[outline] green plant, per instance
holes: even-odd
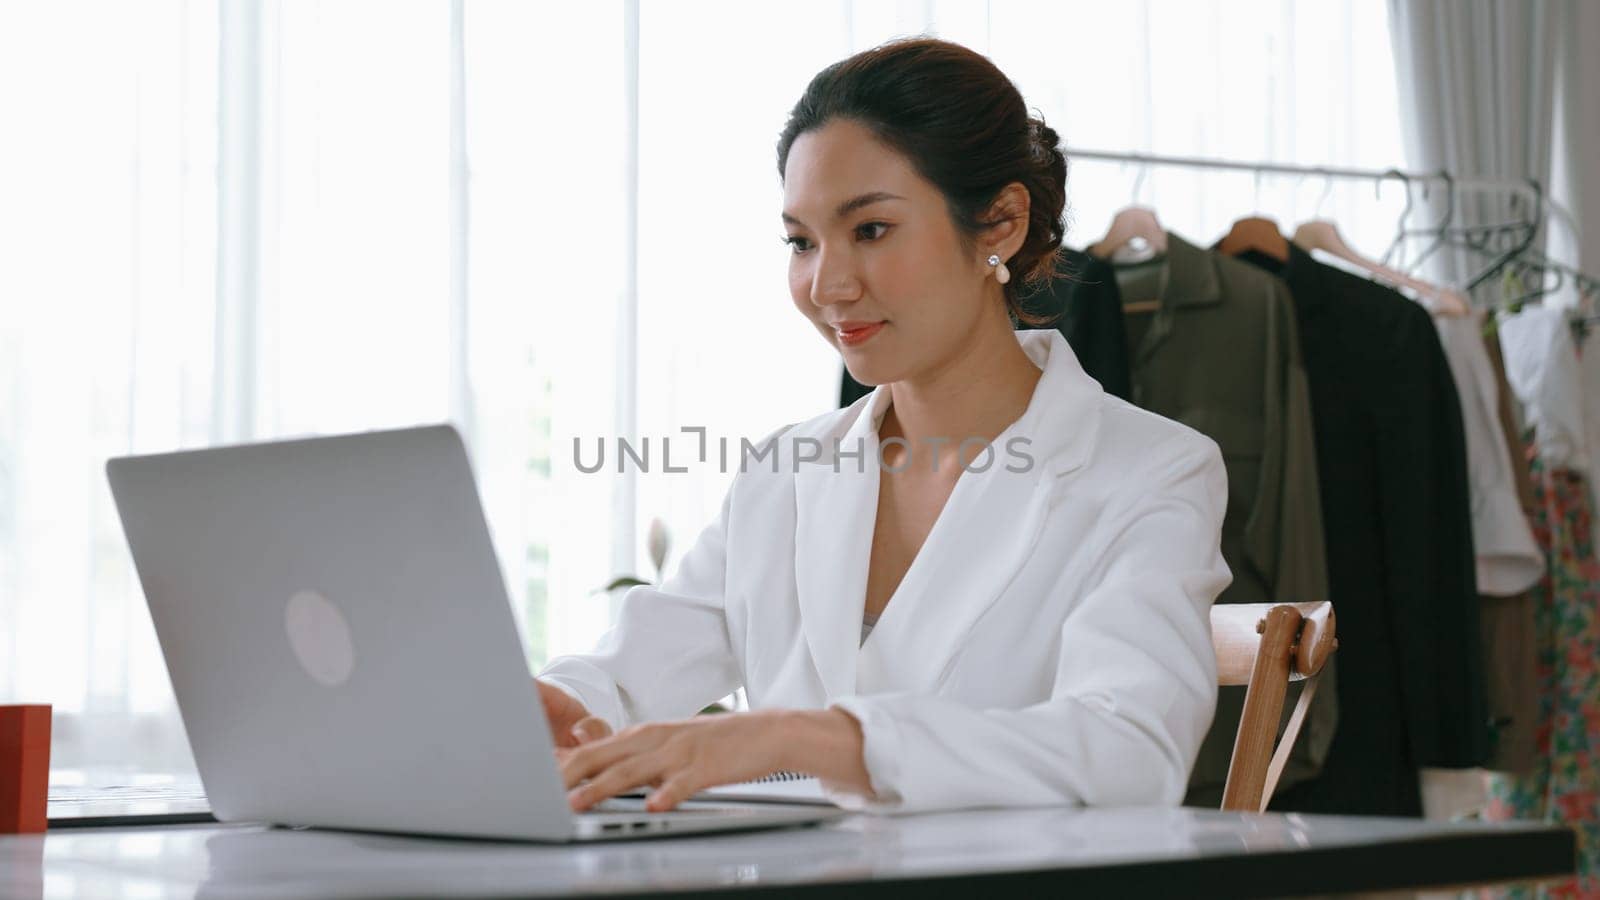
[[[647,534],[647,550],[656,574],[656,582],[662,579],[665,562],[670,545],[670,534],[664,522],[659,518],[652,518],[649,524]],[[609,583],[593,592],[608,594],[614,590],[655,583],[631,574],[615,576]]]

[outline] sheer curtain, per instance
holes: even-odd
[[[1412,166],[1512,180],[1534,178],[1549,190],[1559,144],[1557,87],[1562,39],[1571,32],[1575,9],[1565,2],[1527,4],[1484,0],[1439,3],[1432,0],[1389,0],[1397,67],[1403,74],[1406,154]],[[1465,195],[1456,201],[1455,223],[1468,226],[1519,220],[1528,213],[1502,196]],[[1464,286],[1484,264],[1474,253],[1446,248],[1427,262],[1428,275],[1444,283]],[[1480,300],[1497,301],[1501,285],[1491,281],[1476,291]],[[1439,222],[1448,206],[1438,196],[1426,204],[1429,215]],[[1575,303],[1575,294],[1561,299]],[[1542,246],[1550,235],[1538,236]],[[1565,206],[1569,199],[1556,195]]]
[[[1069,146],[1187,156],[1385,169],[1403,164],[1393,67],[1372,62],[1388,58],[1388,26],[1384,8],[1377,2],[1300,3],[1277,0],[1174,2],[1159,0],[1112,5],[1074,0],[1049,4],[997,2],[991,4],[992,59],[1017,82],[1029,104],[1040,109]],[[1225,234],[1235,219],[1257,211],[1277,220],[1288,231],[1310,217],[1332,218],[1354,248],[1380,256],[1393,234],[1405,196],[1392,182],[1379,191],[1371,182],[1326,181],[1318,177],[1212,172],[1069,159],[1069,201],[1074,219],[1066,242],[1080,247],[1098,240],[1113,214],[1134,200],[1154,207],[1165,226],[1206,245]]]
[[[48,702],[56,705],[55,761],[69,766],[126,757],[149,764],[185,765],[188,749],[171,710],[170,691],[103,478],[104,459],[130,450],[205,445],[211,437],[215,263],[217,18],[213,8],[199,3],[0,5],[0,116],[8,137],[0,143],[0,702]]]
[[[612,480],[578,473],[569,462],[571,438],[613,433],[623,221],[623,8],[616,4],[311,2],[171,1],[0,5],[0,119],[30,140],[0,142],[0,699],[55,705],[55,767],[193,770],[169,685],[102,471],[107,456],[451,420],[466,436],[517,619],[532,661],[590,642],[606,625],[608,605],[589,595],[612,571]]]
[[[185,770],[192,765],[101,467],[114,454],[452,420],[466,435],[530,664],[591,643],[613,610],[595,589],[626,569],[649,578],[642,523],[663,519],[677,557],[714,514],[732,474],[719,465],[716,441],[754,439],[833,405],[840,364],[793,308],[787,292],[774,143],[788,109],[820,67],[894,36],[932,32],[990,54],[1072,146],[1320,163],[1396,166],[1401,158],[1392,73],[1360,62],[1389,48],[1381,3],[1250,2],[844,2],[793,9],[743,2],[538,4],[504,1],[153,0],[140,4],[73,2],[0,5],[0,119],[25,140],[0,141],[0,700],[56,704],[56,765]],[[1135,195],[1191,240],[1212,241],[1236,217],[1259,208],[1289,224],[1320,211],[1362,249],[1382,251],[1401,201],[1364,185],[1156,170],[1082,161],[1071,168],[1072,245],[1089,244]],[[580,470],[620,436],[647,450],[648,471]]]

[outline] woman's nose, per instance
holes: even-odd
[[[848,258],[848,254],[833,254],[819,253],[819,260],[812,279],[811,300],[818,307],[857,299],[860,294],[860,283],[853,269],[853,261]]]

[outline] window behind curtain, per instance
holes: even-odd
[[[102,470],[108,456],[452,420],[466,436],[516,616],[532,661],[588,644],[604,629],[610,606],[590,593],[611,576],[612,479],[578,474],[569,463],[571,437],[613,434],[623,143],[621,6],[469,3],[461,43],[465,91],[453,99],[449,3],[224,1],[230,15],[258,20],[260,95],[253,101],[220,79],[219,3],[192,2],[17,4],[0,5],[0,120],[24,140],[0,141],[0,701],[52,702],[56,710],[54,766],[193,770],[168,681]],[[230,162],[259,183],[259,205],[243,223],[218,221],[219,110],[225,102],[255,108],[253,145]],[[249,331],[238,344],[217,332],[219,240],[255,254]],[[213,417],[218,381],[245,384],[253,415],[236,428]],[[467,142],[464,161],[451,157],[452,128]],[[468,287],[463,316],[452,284],[459,275]]]
[[[151,765],[188,766],[188,749],[171,709],[170,690],[105,483],[104,459],[123,452],[205,444],[211,432],[215,219],[217,17],[208,3],[107,3],[0,4],[0,184],[0,702],[48,702],[56,705],[55,762],[66,765],[129,760]]]

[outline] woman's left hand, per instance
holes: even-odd
[[[781,770],[786,760],[788,725],[792,720],[783,709],[696,716],[686,720],[640,724],[561,752],[561,765],[572,809],[579,812],[620,793],[645,785],[656,788],[646,800],[649,811],[667,811],[705,787],[751,780]]]

